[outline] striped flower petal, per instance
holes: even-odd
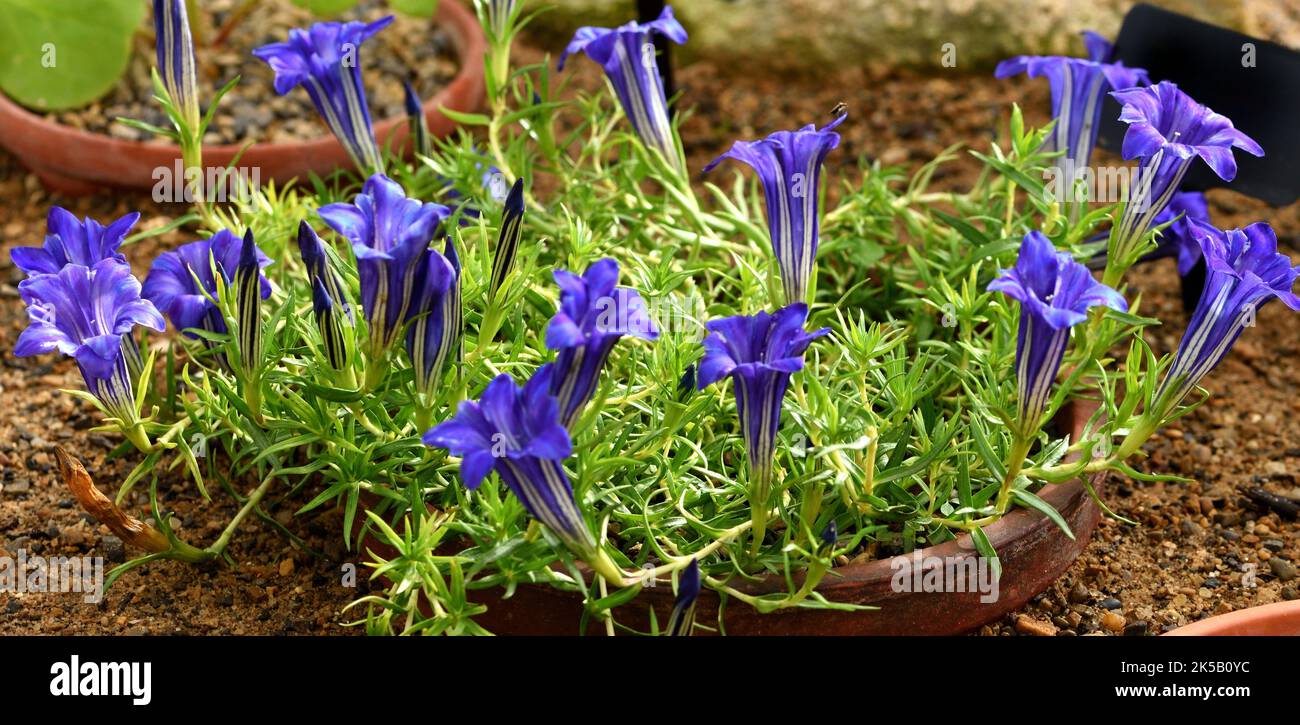
[[[1017,421],[1023,434],[1028,435],[1038,430],[1069,339],[1070,328],[1086,320],[1088,310],[1096,305],[1126,312],[1127,304],[1118,292],[1094,280],[1087,268],[1073,259],[1068,252],[1058,252],[1048,238],[1040,232],[1034,231],[1024,236],[1016,266],[1003,272],[987,286],[989,290],[999,291],[1020,302],[1021,310],[1016,357],[1017,395]]]
[[[826,155],[838,145],[841,136],[833,130],[846,118],[842,115],[820,129],[810,125],[796,131],[780,131],[758,141],[736,141],[731,149],[705,167],[706,173],[728,157],[747,164],[758,174],[764,193],[770,236],[780,272],[785,303],[807,302],[819,240],[819,196],[821,171]]]
[[[650,33],[658,33],[680,45],[687,41],[686,30],[676,21],[671,6],[665,6],[659,18],[644,24],[633,21],[616,28],[580,27],[560,58],[558,68],[562,70],[569,55],[580,51],[602,66],[616,93],[625,113],[643,144],[660,152],[666,160],[680,171],[682,162],[669,117],[665,95]]]
[[[361,44],[393,21],[392,15],[368,24],[356,21],[316,23],[307,29],[291,29],[287,41],[265,45],[252,51],[254,55],[268,64],[275,73],[275,91],[282,96],[298,85],[304,88],[326,124],[348,152],[359,169],[373,173],[383,171],[383,159],[374,135],[361,75],[359,53]]]

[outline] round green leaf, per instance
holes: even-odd
[[[139,0],[1,0],[0,13],[0,88],[19,103],[37,110],[58,110],[85,105],[108,92],[122,76],[130,57],[133,35],[143,21],[145,4]]]
[[[336,15],[350,9],[356,5],[359,0],[293,0],[294,4],[308,10],[316,15],[327,17]]]
[[[390,0],[389,4],[396,10],[406,15],[414,17],[432,17],[437,10],[438,0]]]

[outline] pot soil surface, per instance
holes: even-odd
[[[297,88],[280,97],[272,88],[273,74],[269,66],[250,53],[256,47],[285,40],[291,28],[305,27],[321,19],[287,0],[260,2],[241,20],[231,23],[233,10],[242,4],[240,0],[214,0],[202,3],[205,41],[196,40],[201,104],[205,110],[216,92],[238,74],[242,81],[224,97],[203,142],[210,144],[305,141],[327,133],[305,91]],[[431,98],[455,77],[459,63],[449,35],[428,20],[397,13],[380,0],[364,0],[355,7],[329,20],[373,20],[392,14],[396,20],[364,44],[359,52],[372,118],[376,121],[405,115],[402,80],[410,80],[423,99]],[[127,140],[148,141],[152,135],[115,121],[120,117],[142,120],[163,127],[171,126],[153,98],[151,70],[156,62],[151,11],[135,39],[134,52],[123,78],[106,96],[83,108],[47,114],[58,123]]]
[[[1269,304],[1223,366],[1207,379],[1214,399],[1148,444],[1144,469],[1192,477],[1192,484],[1144,484],[1113,476],[1107,486],[1106,501],[1120,514],[1141,523],[1136,528],[1105,518],[1082,557],[1053,587],[1007,620],[981,629],[987,635],[1156,634],[1213,614],[1297,597],[1296,561],[1300,561],[1300,524],[1250,497],[1252,488],[1300,501],[1300,401],[1293,394],[1300,385],[1300,317]],[[240,566],[200,569],[172,562],[160,562],[124,576],[100,605],[83,604],[78,594],[0,594],[0,634],[349,633],[343,606],[366,592],[364,559],[342,547],[342,515],[330,510],[295,520],[291,514],[305,499],[270,499],[269,516],[303,537],[303,547],[290,542],[271,521],[249,519],[228,549]],[[133,554],[77,509],[58,477],[52,449],[57,443],[76,453],[106,491],[127,474],[135,460],[105,460],[117,439],[88,432],[97,422],[93,409],[56,390],[81,386],[75,365],[65,359],[14,359],[12,347],[26,320],[15,288],[22,275],[9,261],[8,248],[41,243],[48,206],[56,202],[103,220],[137,209],[144,214],[143,229],[160,226],[186,210],[176,205],[156,204],[143,195],[96,196],[70,200],[50,196],[8,156],[0,152],[0,390],[7,407],[0,428],[0,555],[103,555],[111,561]],[[841,148],[831,155],[828,179],[853,178],[858,155],[915,168],[953,142],[984,150],[1004,123],[1010,102],[1020,102],[1032,123],[1045,123],[1046,85],[961,75],[933,77],[848,71],[815,79],[728,77],[716,66],[703,63],[679,70],[683,107],[697,107],[682,129],[691,169],[699,169],[737,138],[752,138],[780,128],[828,120],[830,108],[842,100],[851,108]],[[180,533],[197,546],[208,544],[238,507],[218,490],[206,504],[190,484],[169,473],[159,481],[163,507],[175,511]],[[1166,320],[1166,331],[1151,338],[1161,353],[1174,347],[1185,323],[1172,260],[1139,269],[1131,281],[1148,314]],[[1225,190],[1210,194],[1213,218],[1219,226],[1238,226],[1262,219],[1275,225],[1281,247],[1300,262],[1300,205],[1275,210]],[[941,169],[936,186],[957,190],[972,181],[977,166],[963,161]],[[142,276],[158,245],[172,246],[188,239],[172,233],[126,252]],[[573,62],[576,86],[598,92],[604,83],[592,63]],[[129,512],[142,516],[148,504],[141,485],[128,501]],[[356,588],[342,585],[347,564],[357,564]],[[519,61],[540,61],[541,52],[524,47]]]

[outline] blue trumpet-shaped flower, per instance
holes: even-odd
[[[659,18],[648,23],[630,22],[616,28],[608,28],[587,26],[579,28],[560,58],[558,67],[562,70],[569,55],[580,51],[602,66],[618,97],[624,111],[639,138],[646,147],[656,150],[679,171],[684,171],[682,159],[669,118],[663,85],[658,69],[651,33],[658,33],[678,44],[686,43],[687,33],[674,17],[671,6],[665,6]]]
[[[731,149],[705,167],[706,173],[727,157],[748,164],[758,174],[764,193],[770,234],[780,273],[786,303],[806,302],[813,273],[819,238],[819,194],[822,165],[827,154],[838,145],[841,136],[833,130],[846,118],[842,115],[819,130],[811,124],[796,131],[776,132],[761,140],[735,142]]]
[[[677,593],[672,611],[664,633],[667,636],[689,636],[692,632],[695,621],[696,604],[701,586],[701,578],[698,566],[698,560],[692,559],[679,576]]]
[[[277,93],[283,95],[299,85],[303,86],[328,127],[348,152],[358,167],[364,171],[379,172],[383,170],[383,161],[374,133],[362,81],[359,54],[361,44],[394,20],[389,16],[371,23],[353,22],[319,22],[306,29],[291,29],[288,41],[269,44],[253,50],[253,54],[271,67],[275,74],[274,86]]]
[[[1300,299],[1292,292],[1300,267],[1293,267],[1288,256],[1278,252],[1276,235],[1267,223],[1256,223],[1241,229],[1222,231],[1205,222],[1193,221],[1193,229],[1207,263],[1207,278],[1203,292],[1156,397],[1159,413],[1165,414],[1184,398],[1226,355],[1245,328],[1253,325],[1260,305],[1275,297],[1294,310],[1300,310]]]
[[[505,200],[498,241],[493,258],[493,266],[489,289],[491,296],[495,296],[513,267],[522,232],[524,211],[523,180],[517,178]]]
[[[478,401],[462,401],[455,417],[425,432],[422,440],[427,446],[444,448],[461,458],[460,476],[467,489],[476,489],[491,471],[496,471],[534,519],[540,521],[572,551],[582,557],[592,557],[596,549],[595,541],[579,509],[570,483],[561,463],[572,451],[570,437],[559,419],[559,407],[550,393],[550,368],[544,367],[520,389],[507,374],[499,375],[486,387]]]
[[[415,374],[416,389],[426,396],[431,396],[442,377],[447,365],[454,357],[460,343],[463,320],[462,298],[460,276],[461,268],[454,244],[448,239],[444,255],[431,250],[418,273],[415,285],[416,297],[406,335],[406,346]]]
[[[347,303],[342,276],[334,266],[323,242],[312,227],[305,221],[300,221],[297,238],[301,258],[307,270],[309,283],[313,285],[319,280],[327,292],[332,303],[341,306],[346,313],[346,319],[350,325],[353,319],[351,307]]]
[[[157,68],[164,87],[171,101],[192,132],[197,133],[200,120],[200,114],[194,46],[187,15],[186,0],[153,0],[156,41]]]
[[[125,263],[125,257],[118,250],[127,234],[139,219],[140,214],[135,212],[127,214],[105,227],[90,217],[80,220],[64,208],[53,206],[47,215],[47,234],[42,247],[18,247],[10,251],[14,265],[29,275],[53,274],[70,264],[92,267],[103,259],[115,259]]]
[[[517,5],[519,0],[486,0],[487,24],[493,35],[499,38],[504,35],[507,24]]]
[[[448,207],[407,198],[400,184],[381,174],[375,174],[366,181],[362,191],[351,204],[335,203],[321,208],[318,213],[326,223],[350,242],[357,261],[360,280],[361,304],[369,326],[371,361],[379,361],[393,345],[415,306],[415,279],[432,252],[429,247],[441,224],[451,213]]]
[[[1199,104],[1172,83],[1165,81],[1149,87],[1115,91],[1110,94],[1123,104],[1120,120],[1129,124],[1122,146],[1122,155],[1126,160],[1140,159],[1132,196],[1112,237],[1112,257],[1118,255],[1120,263],[1126,261],[1134,252],[1141,233],[1149,229],[1156,218],[1167,206],[1195,158],[1200,157],[1223,180],[1230,181],[1236,176],[1237,165],[1233,153],[1234,147],[1256,156],[1262,156],[1264,152],[1254,140],[1234,127],[1231,120]]]
[[[1173,195],[1168,205],[1153,221],[1154,226],[1170,225],[1162,231],[1158,244],[1158,256],[1176,256],[1179,275],[1185,276],[1190,272],[1202,255],[1193,227],[1193,221],[1210,222],[1208,207],[1204,195],[1199,192],[1178,192]]]
[[[1031,78],[1047,77],[1049,83],[1051,98],[1051,110],[1055,125],[1048,141],[1049,150],[1063,152],[1057,163],[1058,167],[1069,170],[1069,180],[1073,182],[1075,173],[1088,165],[1097,137],[1105,95],[1108,91],[1125,89],[1149,82],[1146,70],[1126,67],[1120,62],[1109,62],[1112,55],[1112,46],[1104,37],[1092,32],[1085,32],[1083,37],[1089,58],[1050,56],[1020,56],[1003,61],[995,70],[995,77],[1003,78],[1026,72]]]
[[[703,342],[705,353],[698,369],[698,387],[702,389],[727,377],[733,380],[736,403],[747,451],[750,475],[750,500],[755,549],[762,541],[770,497],[773,461],[784,396],[792,374],[803,367],[803,354],[814,340],[829,333],[828,327],[809,332],[804,329],[809,307],[800,301],[772,313],[760,312],[751,316],[736,316],[710,321],[706,326],[709,331]]]
[[[424,156],[430,156],[433,151],[432,139],[421,101],[416,91],[409,81],[404,81],[404,88],[405,108],[407,115],[412,148],[417,154]]]
[[[163,319],[152,303],[141,297],[141,285],[132,274],[129,265],[114,259],[104,259],[89,267],[78,264],[69,264],[56,273],[39,275],[20,282],[19,293],[26,305],[30,322],[15,344],[15,355],[21,357],[57,351],[76,360],[88,389],[111,415],[128,425],[136,423],[134,384],[138,371],[131,369],[129,347],[134,347],[133,330],[138,325],[161,332],[166,328]]]
[[[260,367],[262,359],[262,334],[261,317],[262,283],[260,251],[255,242],[252,228],[247,228],[243,237],[239,259],[233,279],[235,306],[239,329],[239,351],[244,371],[252,371]]]
[[[697,366],[693,363],[687,365],[679,379],[676,389],[676,397],[678,402],[686,402],[695,393],[697,384]]]
[[[244,242],[230,231],[223,229],[207,239],[185,244],[173,251],[161,253],[154,261],[143,285],[142,294],[167,316],[178,330],[200,329],[219,334],[229,331],[217,303],[218,286],[214,271],[221,276],[224,285],[232,285],[239,265]],[[258,290],[262,300],[270,296],[271,287],[264,275],[259,275]],[[253,251],[260,269],[266,267],[272,260],[254,246]]]
[[[636,290],[617,286],[619,267],[613,259],[602,259],[592,264],[582,276],[563,270],[555,270],[554,277],[561,290],[560,307],[550,321],[546,333],[547,347],[558,352],[550,392],[557,398],[562,424],[571,429],[595,391],[600,374],[614,345],[621,336],[628,335],[647,340],[657,339],[658,333],[648,315],[642,298]]]
[[[1093,306],[1105,306],[1120,311],[1127,311],[1127,303],[1117,291],[1096,281],[1086,267],[1078,263],[1067,252],[1058,252],[1042,232],[1032,231],[1024,237],[1016,265],[1002,272],[988,287],[1020,302],[1021,311],[1017,342],[1016,361],[1018,407],[1016,424],[1023,439],[1038,431],[1073,326],[1087,319],[1087,311]]]
[[[347,366],[349,355],[344,328],[344,316],[327,290],[321,278],[312,278],[313,314],[322,338],[323,350],[326,360],[334,370],[344,370]]]
[[[838,541],[839,534],[838,530],[838,526],[835,520],[831,519],[823,530],[820,536],[822,545],[828,550],[833,550]]]

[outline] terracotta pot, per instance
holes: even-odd
[[[73,195],[93,193],[103,187],[152,188],[158,183],[153,173],[160,167],[171,169],[181,154],[178,145],[121,140],[64,126],[26,110],[0,93],[0,145],[9,150],[51,190]],[[477,109],[483,101],[483,60],[487,42],[475,15],[460,3],[448,0],[440,3],[436,23],[447,30],[459,55],[460,71],[450,84],[423,103],[431,134],[436,137],[448,135],[457,125],[438,110],[443,106],[466,113]],[[310,171],[322,175],[352,163],[342,145],[329,133],[311,140],[283,143],[255,143],[239,159],[238,166],[259,169],[259,179],[283,183],[293,178],[305,178]],[[405,147],[408,132],[405,118],[394,118],[377,123],[374,131],[382,148],[387,142],[395,149]],[[212,167],[225,167],[238,155],[241,145],[204,145],[203,164]]]
[[[1285,601],[1266,605],[1253,607],[1216,616],[1167,632],[1165,636],[1300,636],[1300,601]]]
[[[1085,547],[1101,513],[1080,479],[1047,487],[1039,496],[1061,513],[1076,537],[1072,540],[1042,514],[1020,507],[984,529],[999,556],[1003,569],[995,601],[983,602],[981,592],[898,592],[893,585],[899,560],[919,561],[921,573],[952,563],[957,571],[974,571],[979,559],[968,536],[915,552],[911,555],[835,568],[816,589],[830,601],[876,606],[879,610],[848,612],[797,608],[763,614],[733,599],[725,609],[725,633],[732,635],[955,635],[969,632],[1023,606],[1034,596],[1043,591],[1069,567]],[[543,585],[520,585],[509,599],[502,599],[503,589],[476,591],[470,598],[487,606],[487,611],[475,620],[494,633],[505,635],[578,635],[583,614],[582,596]],[[667,581],[646,588],[628,604],[616,609],[616,620],[644,632],[649,630],[647,608],[653,606],[660,626],[667,621],[675,597]],[[715,626],[720,597],[706,587],[697,602],[697,622]],[[788,592],[783,578],[771,576],[736,588],[751,595]],[[1082,405],[1071,408],[1065,418],[1077,441],[1093,409]],[[371,540],[365,545],[386,558],[395,553]],[[1104,473],[1092,477],[1093,486],[1100,494]],[[590,623],[589,633],[603,633],[603,625]]]

